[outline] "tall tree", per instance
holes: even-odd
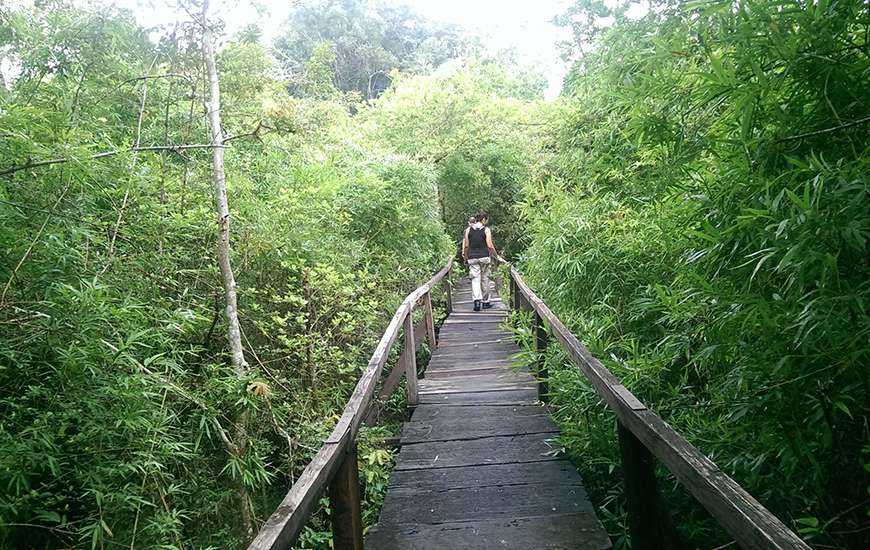
[[[225,314],[228,325],[228,335],[233,367],[240,379],[247,373],[248,365],[244,356],[238,313],[236,281],[231,263],[230,236],[230,213],[228,203],[224,163],[224,148],[220,112],[220,86],[215,60],[212,31],[208,21],[209,0],[204,0],[202,14],[203,36],[203,53],[208,75],[210,88],[208,110],[213,150],[212,160],[213,172],[213,188],[218,231],[217,236],[217,252],[226,301]],[[247,412],[243,412],[237,423],[233,442],[222,429],[220,434],[229,452],[240,458],[244,454],[247,443],[246,425],[248,418]],[[234,479],[235,489],[240,502],[242,526],[246,534],[251,534],[253,530],[248,494],[242,479]]]

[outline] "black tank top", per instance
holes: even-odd
[[[469,242],[468,249],[468,259],[477,259],[487,257],[490,255],[486,242],[485,228],[477,229],[473,228],[469,228],[468,237]]]

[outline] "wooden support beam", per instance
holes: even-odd
[[[430,352],[433,352],[437,347],[437,340],[435,331],[433,310],[431,298],[431,291],[425,294],[423,299],[424,301],[424,320]]]
[[[633,550],[682,550],[684,546],[674,525],[667,507],[662,499],[655,473],[654,458],[650,452],[621,422],[617,421],[617,427],[627,505],[629,531]]]
[[[452,284],[449,278],[449,273],[448,276],[444,278],[445,289],[446,293],[446,301],[447,313],[448,315],[453,312],[452,293]]]
[[[548,370],[546,366],[545,356],[549,338],[546,328],[540,315],[535,310],[533,318],[533,327],[535,338],[535,347],[536,355],[535,374],[537,381],[538,397],[541,402],[545,403],[549,402],[549,377]]]
[[[403,366],[406,377],[407,402],[409,406],[416,406],[419,400],[416,361],[416,352],[414,342],[413,310],[410,309],[404,323],[404,362]]]
[[[405,374],[405,352],[403,348],[394,367],[386,378],[378,394],[376,401],[372,403],[367,414],[365,422],[367,426],[375,425],[382,410],[385,402],[389,399],[398,387],[402,378]],[[425,333],[425,319],[417,321],[414,326],[414,332],[415,352],[419,347]]]
[[[357,450],[356,443],[351,442],[336,473],[335,477],[329,485],[329,493],[334,550],[363,550],[363,527],[362,523]]]

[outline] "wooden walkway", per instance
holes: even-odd
[[[576,470],[568,461],[556,455],[557,429],[538,400],[536,383],[527,370],[517,365],[511,357],[519,351],[508,332],[499,327],[509,313],[502,301],[495,301],[492,309],[473,313],[469,282],[464,278],[453,291],[453,312],[441,327],[438,348],[433,354],[424,378],[419,381],[419,403],[403,430],[400,451],[378,523],[366,536],[367,550],[536,549],[606,550],[612,545],[594,513]]]

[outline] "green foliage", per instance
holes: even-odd
[[[588,26],[609,13],[601,4],[579,2],[570,14],[577,37],[598,42],[575,67],[566,86],[571,95],[556,106],[562,120],[552,127],[543,175],[525,188],[522,211],[531,235],[523,266],[531,280],[595,354],[641,398],[796,531],[815,544],[854,548],[866,547],[867,477],[860,456],[867,443],[867,363],[870,358],[870,274],[867,263],[870,222],[866,89],[870,88],[863,3],[774,4],[709,2],[659,6],[639,21],[618,14],[610,30]],[[565,442],[593,486],[602,512],[618,541],[624,533],[619,500],[611,497],[618,484],[612,418],[602,412],[593,394],[554,357],[554,385]],[[694,519],[698,507],[681,490],[671,495],[681,527],[692,543],[705,547],[723,536],[708,519]]]
[[[336,88],[343,92],[355,92],[365,99],[375,99],[390,86],[392,70],[419,73],[428,72],[450,59],[457,58],[464,48],[466,40],[457,27],[425,20],[406,5],[392,5],[382,2],[369,3],[358,0],[309,0],[295,5],[275,45],[284,68],[291,77],[294,94],[306,97],[319,97],[320,89],[310,90],[312,63],[317,66],[317,82],[324,82],[323,77],[328,74]],[[325,54],[325,46],[334,53],[330,56]]]
[[[234,264],[239,289],[242,332],[251,372],[241,380],[228,364],[220,280],[214,254],[210,150],[121,154],[93,160],[91,154],[141,145],[207,143],[198,27],[181,24],[153,45],[125,12],[75,8],[59,1],[46,10],[19,9],[3,15],[0,50],[21,69],[0,103],[0,165],[3,169],[47,158],[71,158],[70,162],[15,171],[0,180],[0,542],[2,548],[44,547],[242,548],[235,481],[247,487],[256,520],[263,522],[328,434],[400,299],[441,266],[450,249],[437,209],[436,173],[432,166],[371,142],[353,127],[346,98],[292,99],[274,75],[273,61],[249,31],[219,53],[225,131],[234,138],[226,152]],[[361,452],[368,522],[376,518],[392,456],[378,446],[385,430],[365,435]],[[231,432],[240,415],[248,417],[248,445],[241,457],[229,455],[218,434],[220,426]],[[317,516],[307,539],[316,548],[327,547]]]
[[[628,3],[612,11],[600,2],[578,2],[560,19],[573,29],[578,56],[561,101],[541,103],[542,78],[504,56],[460,58],[467,45],[457,30],[422,21],[406,9],[331,0],[296,5],[273,59],[252,25],[219,51],[233,253],[249,373],[241,378],[228,366],[220,277],[215,263],[210,151],[198,149],[129,153],[130,145],[207,144],[199,26],[189,21],[161,31],[155,44],[125,11],[58,0],[34,7],[0,7],[0,53],[5,81],[0,93],[0,171],[46,159],[68,160],[0,175],[0,547],[242,548],[236,485],[247,488],[256,521],[264,520],[328,434],[398,301],[442,264],[475,208],[492,213],[497,247],[522,260],[522,269],[569,326],[639,396],[801,535],[821,547],[867,547],[868,310],[868,75],[866,6],[857,1],[815,3],[701,2],[656,5],[644,19],[627,19]],[[563,444],[584,475],[617,547],[628,547],[612,417],[554,346],[547,357]],[[394,456],[382,443],[392,427],[367,429],[359,443],[366,523],[375,521]],[[702,547],[728,540],[674,483],[663,484],[689,541]],[[329,548],[326,500],[299,540],[300,548]],[[249,445],[240,456],[229,455],[218,433],[247,417]],[[387,417],[404,411],[399,394],[386,404]]]
[[[523,183],[533,176],[535,169],[536,117],[541,109],[538,104],[522,101],[528,97],[539,98],[541,87],[527,86],[536,76],[514,65],[499,66],[495,60],[479,59],[432,75],[400,78],[380,100],[377,108],[363,114],[369,119],[369,132],[402,152],[432,162],[438,169],[439,207],[449,235],[458,241],[468,218],[479,208],[486,209],[492,217],[496,246],[511,255],[522,247],[523,229],[513,210]]]

